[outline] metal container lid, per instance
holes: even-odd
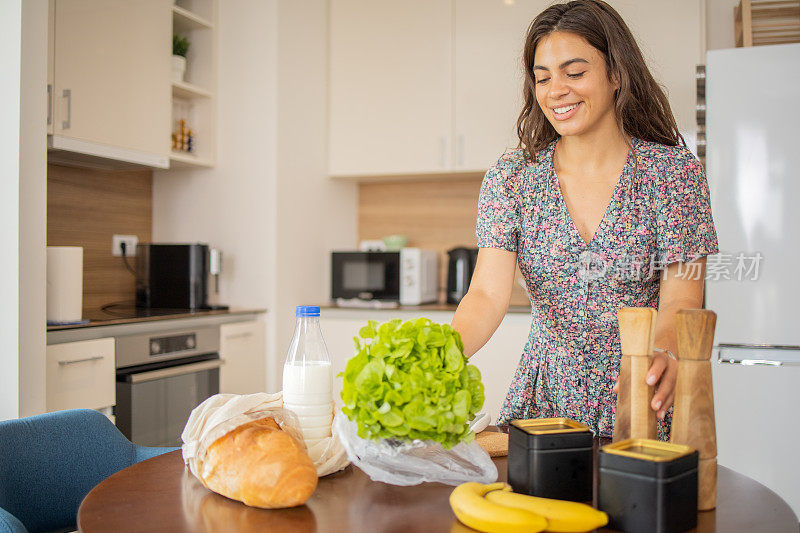
[[[600,468],[644,475],[660,478],[670,477],[697,468],[698,458],[698,452],[689,446],[648,439],[628,439],[604,446],[599,450],[598,459]]]
[[[515,420],[510,421],[510,444],[533,450],[554,450],[592,447],[592,433],[586,425],[568,418],[558,417],[560,418],[550,418]]]
[[[534,435],[562,433],[568,433],[583,431],[589,431],[588,426],[576,421],[566,418],[550,418],[517,420],[512,420],[510,424],[529,434]]]
[[[605,452],[628,457],[656,462],[661,462],[674,460],[692,453],[695,450],[689,446],[648,439],[629,439],[610,444],[603,447]]]

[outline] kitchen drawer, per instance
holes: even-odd
[[[51,411],[76,408],[87,408],[94,409],[115,405],[115,345],[113,337],[92,340],[66,343],[47,346],[46,381],[46,410]]]

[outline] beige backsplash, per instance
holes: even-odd
[[[376,239],[393,234],[402,234],[408,237],[408,246],[438,250],[440,254],[439,301],[444,303],[447,277],[447,250],[460,246],[476,247],[475,227],[477,212],[477,204],[482,175],[477,173],[475,177],[453,178],[436,181],[363,183],[359,185],[358,240]],[[517,269],[515,286],[512,294],[511,305],[528,306],[530,301],[519,283],[521,277]]]
[[[152,233],[152,171],[146,170],[126,171],[115,171],[84,169],[49,164],[47,190],[47,244],[55,246],[82,246],[84,250],[83,303],[84,317],[106,304],[125,301],[133,302],[135,294],[135,278],[125,267],[121,258],[111,256],[112,234],[136,235],[141,243],[150,242]],[[135,259],[131,259],[131,265],[135,266]]]

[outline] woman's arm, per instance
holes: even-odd
[[[681,309],[702,307],[706,257],[688,263],[675,262],[668,265],[661,280],[654,346],[677,355],[676,313]],[[678,364],[676,360],[671,359],[664,353],[656,352],[646,379],[649,386],[657,384],[657,389],[651,403],[651,408],[657,412],[658,418],[663,419],[667,410],[673,403]]]
[[[475,353],[488,341],[503,319],[508,308],[513,287],[516,265],[516,253],[492,248],[479,248],[476,267],[471,280],[468,291],[459,304],[451,324],[460,334],[465,347],[465,356],[470,357]]]

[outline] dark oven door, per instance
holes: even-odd
[[[400,252],[332,252],[332,260],[331,295],[334,300],[338,298],[372,300],[399,301],[400,293]]]
[[[136,444],[146,446],[178,446],[182,444],[180,436],[192,410],[204,400],[219,392],[221,360],[217,352],[188,358],[136,366],[117,370],[116,387],[117,404],[115,410],[117,426],[127,438]]]

